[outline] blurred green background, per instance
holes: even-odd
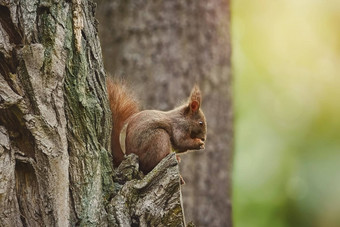
[[[271,1],[233,0],[232,5],[232,31],[235,121],[235,149],[233,175],[233,211],[234,227],[290,226],[310,226],[327,227],[340,226],[340,0],[281,0]]]

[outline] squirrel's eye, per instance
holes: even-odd
[[[201,121],[200,120],[199,125],[203,126],[203,122]]]

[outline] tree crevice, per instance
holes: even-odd
[[[19,207],[20,217],[24,226],[43,226],[44,223],[42,215],[43,216],[41,207],[42,207],[39,190],[37,179],[34,168],[31,164],[27,163],[21,162],[17,160],[15,166],[16,191],[17,198]]]
[[[12,21],[11,14],[10,16],[10,11],[6,6],[0,5],[0,22],[2,26],[6,32],[9,37],[11,43],[15,44],[16,45],[20,44],[22,39],[22,36],[15,27],[14,23]]]

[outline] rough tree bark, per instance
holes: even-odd
[[[109,150],[111,125],[111,120],[107,97],[101,51],[97,33],[97,24],[94,17],[95,7],[94,2],[79,0],[66,1],[34,0],[26,1],[0,0],[0,226],[119,226],[127,222],[142,224],[146,222],[165,225],[158,221],[166,219],[171,225],[184,224],[182,209],[180,199],[179,170],[174,156],[168,156],[155,171],[144,177],[138,173],[138,163],[135,157],[128,157],[118,172],[114,172],[111,163]],[[150,210],[148,203],[158,204],[158,210]],[[122,210],[118,205],[126,201]],[[163,196],[158,198],[160,192]]]
[[[140,98],[146,109],[157,109],[168,110],[173,108],[182,99],[188,96],[192,85],[198,82],[203,92],[203,109],[206,115],[208,124],[208,134],[205,151],[182,155],[181,172],[187,184],[182,188],[186,220],[193,220],[198,226],[231,226],[231,210],[230,193],[232,153],[233,145],[231,92],[230,49],[229,22],[229,0],[208,1],[204,0],[186,1],[182,0],[162,1],[153,1],[137,0],[133,1],[115,0],[98,0],[98,14],[100,36],[103,48],[104,61],[107,69],[113,76],[124,77],[135,87],[136,93]]]

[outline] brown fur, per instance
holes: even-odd
[[[200,108],[201,104],[201,93],[197,85],[194,87],[189,98],[188,103],[181,106],[173,110],[165,112],[154,110],[146,110],[138,112],[137,103],[121,85],[117,83],[113,83],[108,79],[108,89],[110,102],[114,125],[112,135],[112,144],[113,156],[115,165],[119,164],[123,157],[119,142],[119,135],[121,130],[125,123],[128,123],[125,142],[126,146],[126,154],[134,153],[139,156],[140,168],[144,173],[148,173],[167,155],[174,149],[177,153],[183,153],[188,150],[197,149],[204,149],[204,144],[206,137],[207,127],[205,117]]]
[[[113,157],[113,162],[115,166],[118,166],[123,159],[123,154],[119,142],[119,135],[127,119],[133,115],[139,112],[139,105],[134,96],[127,88],[122,82],[114,81],[110,79],[107,79],[107,86],[108,94],[113,121],[113,125],[111,139],[111,146]]]

